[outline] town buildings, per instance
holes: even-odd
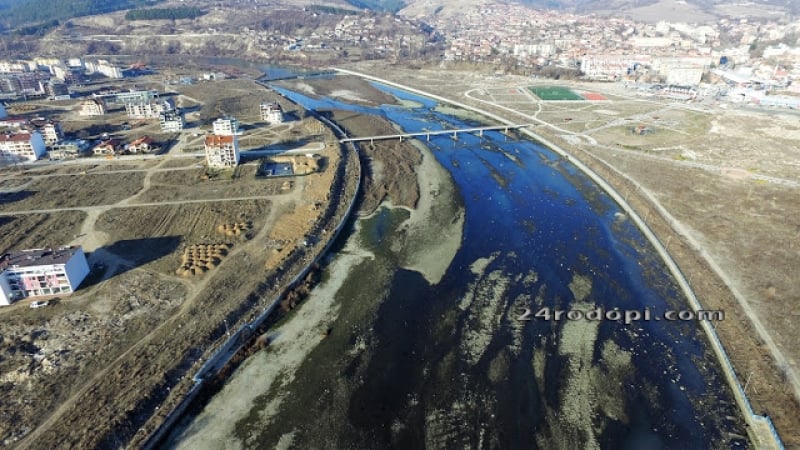
[[[63,139],[63,135],[61,127],[59,123],[51,121],[32,120],[31,124],[35,129],[41,133],[44,142],[47,147],[51,147]]]
[[[159,114],[159,122],[162,132],[179,132],[185,127],[185,120],[183,114],[174,109],[161,111]]]
[[[212,125],[213,130],[213,134],[218,135],[239,135],[239,127],[238,122],[235,118],[229,117],[223,117],[225,118],[220,118],[214,121]]]
[[[238,140],[237,136],[233,135],[222,136],[218,135],[208,135],[205,139],[205,146],[206,160],[209,167],[234,167],[239,163],[240,155],[238,145]]]
[[[87,153],[91,153],[90,149],[91,145],[88,141],[77,139],[79,140],[65,140],[53,145],[48,154],[51,160],[73,159]]]
[[[280,105],[276,102],[272,103],[262,103],[260,106],[260,116],[262,120],[270,124],[278,124],[282,123],[284,119],[283,115],[283,111]]]
[[[23,160],[34,161],[40,158],[46,152],[46,147],[42,135],[38,132],[27,132],[23,131],[14,133],[8,132],[0,135],[0,158],[10,160]]]
[[[149,136],[143,136],[131,142],[127,147],[127,151],[132,154],[146,153],[150,153],[154,151],[158,148],[154,143],[153,139]]]
[[[55,249],[37,249],[6,253],[0,257],[0,306],[6,306],[22,299],[33,297],[72,294],[89,273],[89,268],[84,252],[80,246],[74,246]]]
[[[104,156],[115,155],[117,151],[121,149],[122,145],[121,141],[117,139],[107,139],[94,146],[92,150],[93,154],[97,156]]]
[[[136,119],[155,119],[159,118],[162,112],[175,110],[175,103],[170,99],[162,101],[151,101],[126,104],[126,112],[129,118]]]

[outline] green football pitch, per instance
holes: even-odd
[[[542,100],[584,100],[584,98],[565,87],[557,86],[540,86],[538,87],[530,87],[530,90],[538,97]]]

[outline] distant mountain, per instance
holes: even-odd
[[[581,14],[598,14],[602,16],[611,16],[626,17],[647,22],[656,22],[660,20],[695,22],[715,21],[723,17],[760,17],[772,20],[800,15],[800,0],[613,0],[406,0],[407,6],[400,11],[401,14],[416,17],[424,17],[434,15],[445,17],[457,17],[466,9],[471,7],[501,3],[517,3],[538,9],[553,10]]]
[[[397,12],[406,6],[406,2],[402,0],[345,0],[350,4],[361,9],[366,9],[391,12],[393,13]]]
[[[659,3],[659,0],[516,0],[516,2],[540,8],[564,10],[570,10],[581,13],[590,13],[596,11],[604,11],[615,10],[624,11],[631,9],[653,5]],[[756,9],[762,6],[768,6],[775,7],[796,13],[800,12],[800,3],[796,0],[751,0],[747,2],[750,8]],[[717,6],[740,5],[746,3],[739,0],[685,0],[688,4],[710,12]]]

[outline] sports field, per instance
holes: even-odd
[[[538,97],[542,100],[583,100],[585,99],[568,88],[559,86],[538,86],[536,87],[530,87],[530,90]]]

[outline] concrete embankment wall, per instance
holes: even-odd
[[[599,186],[619,205],[643,233],[659,254],[671,273],[678,282],[692,309],[696,313],[703,308],[684,276],[671,256],[649,227],[617,191],[600,176],[580,161],[571,157],[567,152],[554,143],[527,129],[519,129],[523,133],[567,159]],[[708,338],[710,344],[722,367],[724,375],[733,392],[736,401],[748,425],[749,432],[757,434],[750,437],[757,448],[766,448],[783,450],[785,448],[770,418],[755,414],[736,375],[731,362],[710,321],[704,319],[700,324]],[[344,69],[333,68],[341,73],[356,76],[381,83],[481,114],[505,124],[512,125],[514,123],[493,113],[436,95],[366,74]],[[757,431],[765,428],[769,429],[769,437]],[[771,438],[771,442],[763,441]]]
[[[150,450],[156,448],[172,429],[201,391],[207,381],[214,378],[246,344],[254,331],[258,329],[275,310],[287,293],[297,286],[308,274],[312,268],[316,264],[325,256],[337,239],[351,217],[361,185],[362,172],[357,146],[351,142],[349,149],[356,168],[356,185],[346,210],[331,236],[323,248],[286,286],[282,291],[252,322],[244,324],[224,342],[218,350],[214,352],[200,368],[193,377],[195,384],[176,407],[167,415],[162,423],[148,438],[141,447],[146,450]],[[322,116],[315,116],[334,130],[342,137],[346,134],[334,123]],[[348,176],[345,169],[343,176]]]

